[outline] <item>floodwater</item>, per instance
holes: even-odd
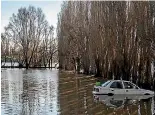
[[[37,70],[39,69],[32,69],[28,70],[22,69],[2,69],[1,72],[1,114],[4,115],[153,115],[155,112],[155,101],[154,103],[155,98],[147,96],[141,97],[130,96],[128,97],[120,96],[114,95],[116,96],[106,96],[102,95],[96,96],[92,95],[92,91],[94,83],[95,83],[96,79],[92,77],[80,75],[74,75],[73,73],[65,72],[61,72],[57,70],[43,69]]]
[[[4,66],[19,66],[19,63],[17,62],[11,62],[13,63],[9,62],[1,62],[1,65]]]

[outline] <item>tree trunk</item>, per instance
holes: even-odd
[[[26,57],[25,61],[26,65],[26,69],[30,68],[29,67],[28,60]]]
[[[100,63],[99,59],[97,59],[95,60],[96,68],[96,75],[94,76],[98,77],[102,77],[100,67],[99,65]]]
[[[80,71],[80,58],[78,57],[76,58],[77,66],[77,70],[76,70],[79,75]]]
[[[54,56],[51,56],[50,61],[51,65],[51,69],[52,69],[53,57]]]

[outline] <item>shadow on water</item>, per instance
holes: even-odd
[[[83,77],[83,75],[74,75],[73,73],[63,72],[59,72],[58,70],[42,69],[43,70],[33,69],[28,70],[22,69],[6,69],[1,72],[1,112],[2,115],[60,115],[58,114],[65,115],[121,115],[119,114],[126,115],[152,115],[155,111],[154,104],[154,97],[142,96],[123,96],[118,95],[112,96],[101,96],[103,95],[96,96],[92,95],[92,91],[96,78],[91,77],[87,76]]]

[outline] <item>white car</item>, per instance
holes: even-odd
[[[128,94],[126,95],[130,94],[133,94],[140,95],[138,94],[143,95],[154,95],[154,92],[149,90],[142,89],[137,86],[129,81],[119,80],[110,80],[108,81],[103,84],[101,85],[103,86],[94,86],[94,89],[93,94],[109,95],[120,94]]]

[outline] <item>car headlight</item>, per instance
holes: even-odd
[[[94,88],[94,91],[99,92],[99,88]]]

